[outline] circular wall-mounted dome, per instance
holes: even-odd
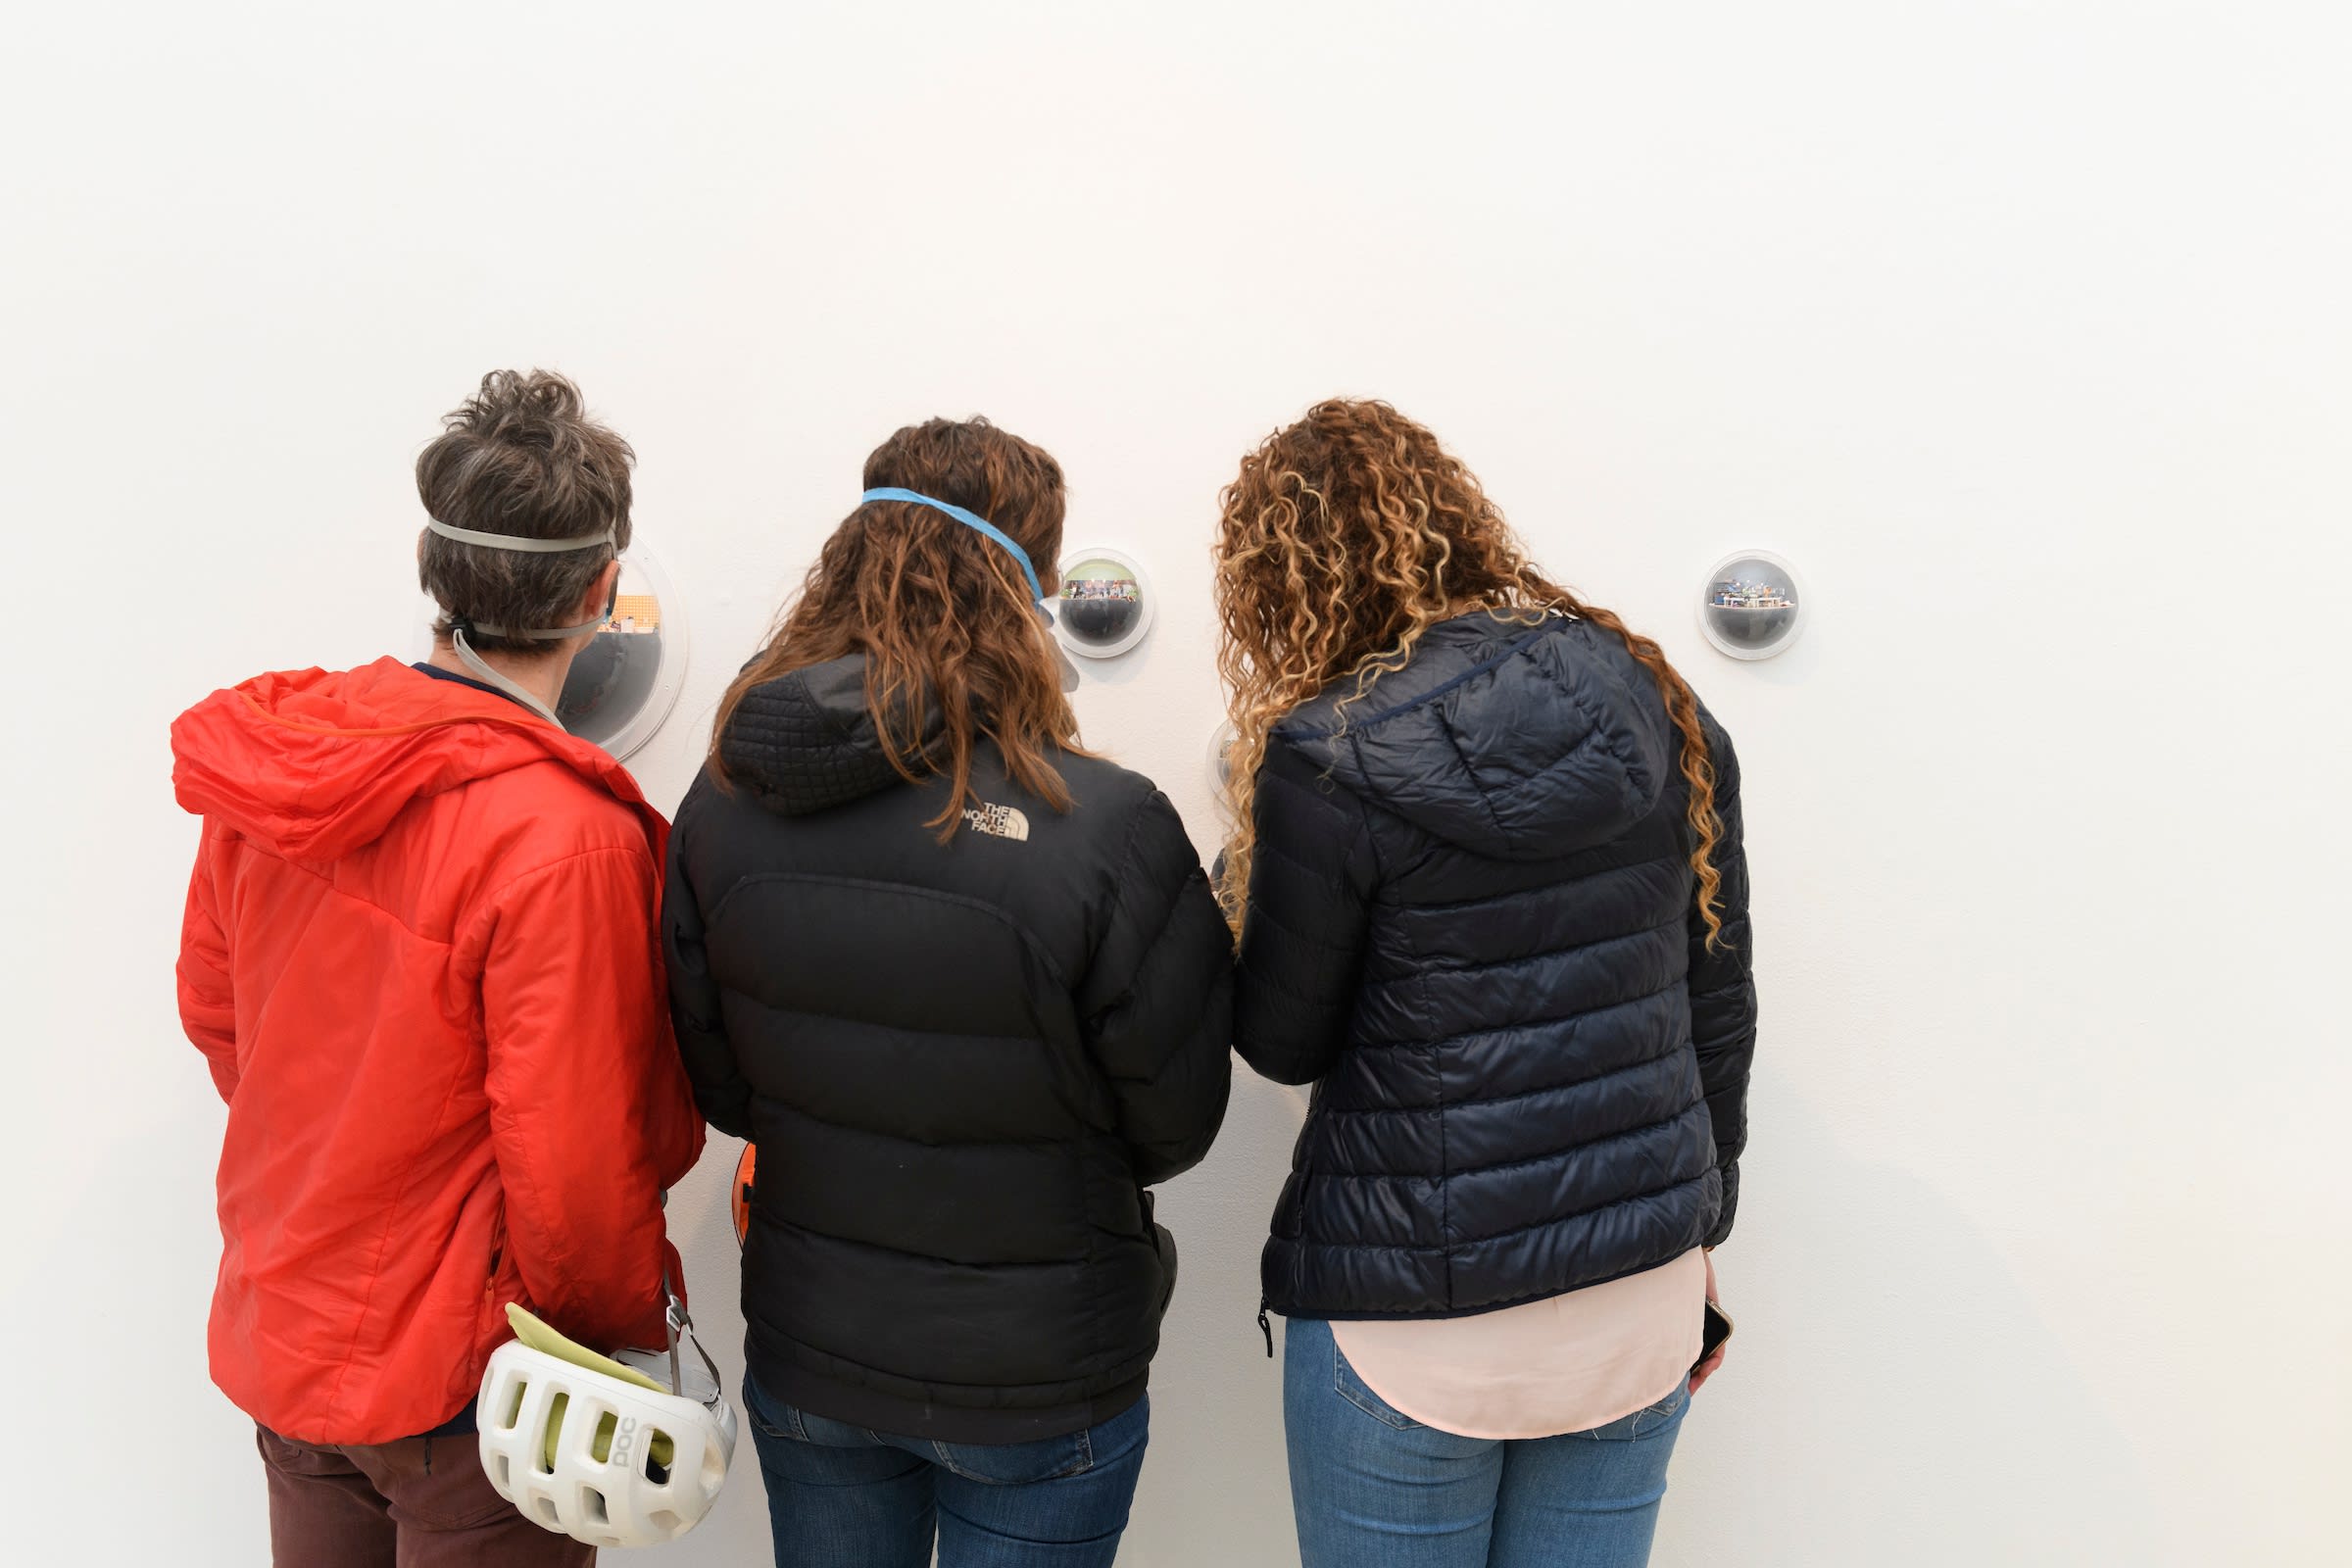
[[[1804,595],[1793,567],[1787,561],[1766,551],[1744,551],[1726,558],[1712,569],[1698,599],[1697,613],[1701,631],[1718,651],[1734,659],[1752,661],[1774,657],[1792,645],[1804,625]]]
[[[1233,751],[1238,743],[1238,734],[1230,720],[1219,724],[1211,736],[1208,748],[1209,773],[1221,800],[1229,799],[1233,778]]]
[[[615,606],[609,622],[579,650],[557,704],[557,715],[569,732],[596,743],[619,760],[641,749],[670,714],[683,684],[688,649],[684,610],[656,561],[640,548],[623,559]]]
[[[683,607],[659,564],[643,546],[636,546],[623,558],[614,608],[609,622],[579,648],[557,703],[556,713],[567,731],[602,747],[616,760],[625,760],[646,744],[670,714],[683,685],[688,658],[688,634]],[[428,653],[432,645],[430,625],[441,612],[428,601],[423,644]]]
[[[1114,550],[1096,548],[1069,553],[1060,564],[1060,595],[1054,607],[1056,632],[1065,648],[1083,657],[1104,659],[1124,654],[1143,640],[1151,626],[1154,610],[1151,588],[1143,568],[1133,558]]]

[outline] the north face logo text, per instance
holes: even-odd
[[[981,833],[1016,841],[1026,841],[1029,836],[1029,821],[1020,809],[1004,806],[984,803],[979,807],[967,808],[963,813],[966,821],[973,829]]]

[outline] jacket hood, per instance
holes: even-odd
[[[864,657],[857,655],[796,670],[752,688],[739,703],[720,741],[719,752],[729,777],[768,808],[786,816],[808,814],[858,800],[905,781],[886,754],[866,704]],[[925,754],[944,735],[944,720],[935,704],[926,709],[923,730]]]
[[[389,657],[349,671],[306,670],[264,674],[209,697],[180,715],[172,726],[174,794],[184,809],[223,823],[253,841],[292,859],[330,860],[374,842],[411,802],[533,763],[556,760],[640,811],[659,845],[661,820],[624,768],[599,747],[566,733],[502,697],[429,677]]]
[[[1616,637],[1581,619],[1557,614],[1533,627],[1481,612],[1430,628],[1404,668],[1380,677],[1365,699],[1340,707],[1354,683],[1346,681],[1296,710],[1274,733],[1352,791],[1446,842],[1494,859],[1551,858],[1613,840],[1649,814],[1662,796],[1676,756],[1676,735],[1653,679]]]

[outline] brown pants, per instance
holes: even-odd
[[[267,1468],[272,1548],[275,1568],[592,1568],[597,1549],[538,1527],[495,1492],[481,1467],[475,1438],[469,1435],[370,1446],[318,1446],[283,1439],[263,1428],[256,1440]]]

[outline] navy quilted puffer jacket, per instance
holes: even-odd
[[[1341,710],[1349,680],[1278,725],[1257,782],[1256,843],[1236,1004],[1238,1049],[1266,1077],[1315,1087],[1261,1265],[1267,1304],[1290,1315],[1338,1318],[1456,1316],[1525,1302],[1638,1272],[1725,1238],[1732,1225],[1755,1019],[1737,762],[1728,735],[1706,718],[1725,835],[1716,851],[1725,940],[1710,953],[1697,915],[1677,734],[1652,678],[1611,632],[1564,615],[1531,626],[1477,613],[1432,627],[1406,665]]]

